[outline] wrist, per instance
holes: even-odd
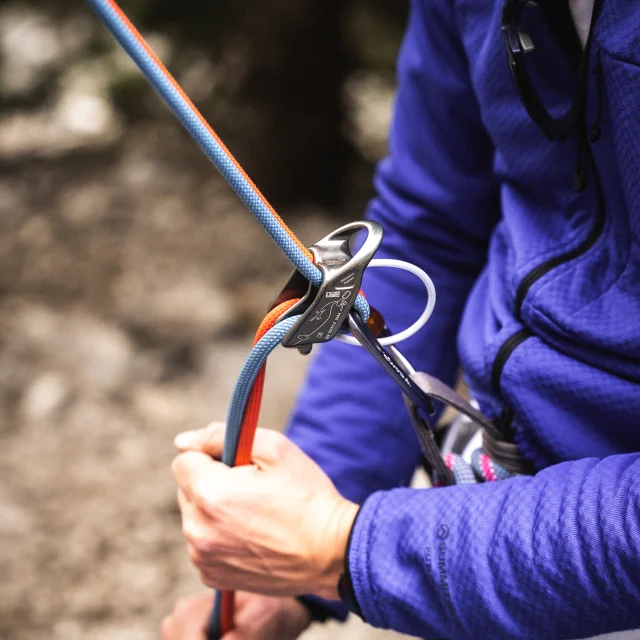
[[[313,592],[318,596],[332,600],[339,600],[338,583],[341,575],[345,570],[345,555],[352,527],[359,509],[358,505],[343,498],[333,515],[328,529],[330,533],[325,542],[327,551],[318,588]]]

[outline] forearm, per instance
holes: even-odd
[[[349,562],[356,594],[366,620],[375,626],[388,627],[413,635],[459,639],[484,637],[537,640],[586,637],[605,632],[640,627],[640,453],[599,460],[591,459],[566,463],[545,470],[533,478],[523,477],[498,483],[431,490],[401,489],[373,494],[362,507],[353,534]]]

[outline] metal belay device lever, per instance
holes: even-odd
[[[314,263],[324,275],[321,285],[317,288],[295,270],[272,305],[272,309],[287,299],[300,298],[300,300],[279,319],[303,313],[282,341],[282,346],[289,348],[297,348],[304,353],[309,353],[313,344],[327,342],[334,338],[341,329],[352,309],[360,288],[364,272],[380,246],[383,236],[383,228],[379,223],[370,221],[358,221],[342,226],[308,248],[314,257]],[[368,234],[362,245],[353,256],[350,245],[357,233],[364,230]]]

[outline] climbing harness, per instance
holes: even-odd
[[[520,472],[516,462],[510,467],[502,467],[480,451],[477,463],[472,466],[452,452],[442,457],[434,436],[433,399],[451,405],[484,430],[485,437],[497,447],[507,447],[495,426],[456,392],[427,374],[416,372],[394,345],[414,335],[428,320],[435,306],[435,289],[427,274],[413,265],[397,260],[377,260],[373,257],[381,242],[383,233],[381,225],[368,221],[355,222],[341,227],[307,249],[285,224],[248,176],[114,0],[85,0],[129,55],[204,152],[294,266],[294,271],[277,297],[255,336],[254,345],[238,377],[229,404],[222,461],[231,466],[250,464],[253,441],[257,425],[265,379],[267,357],[279,344],[308,353],[314,344],[337,340],[364,347],[381,364],[402,390],[429,471],[435,484],[441,486],[462,482],[499,479]],[[410,272],[422,281],[427,291],[427,303],[422,314],[412,326],[395,335],[391,334],[381,315],[369,306],[360,289],[363,273],[367,267],[399,268]],[[207,631],[209,640],[216,640],[233,627],[234,593],[218,591]],[[367,231],[367,237],[353,256],[351,248],[354,235],[361,230]]]

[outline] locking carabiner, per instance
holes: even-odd
[[[421,446],[423,455],[431,473],[433,481],[437,478],[438,483],[444,485],[454,484],[454,479],[450,470],[446,465],[440,453],[438,445],[435,439],[435,431],[428,419],[436,413],[430,395],[426,393],[419,381],[423,374],[415,372],[406,359],[395,346],[387,350],[380,343],[377,336],[373,332],[355,313],[350,313],[349,318],[349,328],[356,339],[367,350],[392,378],[402,391],[411,421]],[[379,335],[390,334],[385,324]]]

